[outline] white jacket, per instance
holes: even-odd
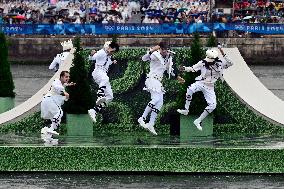
[[[92,56],[89,56],[89,60],[94,60],[95,62],[95,64],[96,68],[94,69],[100,69],[106,72],[108,71],[109,67],[113,62],[112,62],[111,58],[104,49],[102,49],[98,51]]]
[[[151,76],[156,76],[162,79],[165,71],[169,74],[169,78],[171,76],[175,76],[175,74],[173,72],[173,67],[172,69],[173,64],[172,57],[169,53],[164,59],[162,56],[159,51],[154,51],[154,52],[150,54],[150,51],[142,57],[143,62],[144,61],[150,61],[150,71],[148,75]]]
[[[232,61],[226,56],[224,56],[215,61],[215,64],[211,65],[207,68],[205,62],[209,59],[205,59],[200,61],[196,64],[191,67],[187,67],[186,66],[185,71],[191,71],[196,72],[200,70],[201,71],[201,75],[195,78],[196,81],[201,81],[204,83],[210,84],[214,84],[219,78],[223,81],[223,70],[233,65]]]

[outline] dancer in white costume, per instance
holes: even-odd
[[[180,83],[184,83],[184,79],[177,75],[174,71],[178,71],[173,69],[172,55],[175,52],[169,51],[165,43],[161,42],[159,45],[152,48],[142,57],[142,61],[150,61],[150,71],[147,75],[147,78],[145,82],[146,87],[143,89],[149,91],[151,95],[151,100],[146,107],[142,116],[138,120],[139,124],[144,128],[149,130],[152,134],[157,135],[157,134],[154,128],[155,121],[158,114],[163,104],[163,96],[165,92],[161,82],[162,81],[164,72],[167,71],[169,76],[175,77]],[[151,112],[150,119],[149,123],[145,123],[147,115]]]
[[[70,83],[69,84],[70,75],[68,71],[63,71],[60,73],[60,77],[59,79],[55,79],[48,93],[44,96],[42,101],[41,104],[41,116],[43,119],[47,119],[51,120],[52,123],[51,123],[50,127],[45,127],[41,129],[41,133],[44,134],[51,135],[53,134],[58,135],[58,132],[55,131],[58,127],[60,125],[63,114],[61,107],[64,103],[65,100],[66,102],[69,98],[69,94],[65,91],[65,87],[68,86],[72,86],[76,84],[72,82]]]
[[[95,107],[92,109],[88,110],[88,113],[94,122],[96,122],[96,117],[97,113],[101,112],[101,109],[106,106],[106,104],[113,100],[113,93],[107,73],[110,65],[112,64],[116,64],[117,62],[116,60],[112,61],[111,56],[113,53],[119,51],[119,45],[115,42],[111,42],[109,41],[105,43],[104,48],[96,52],[97,51],[92,51],[92,56],[89,57],[89,59],[95,61],[95,68],[93,72],[92,71],[92,76],[95,82],[98,84],[99,88],[97,94],[97,98]]]
[[[53,60],[49,67],[50,70],[55,70],[53,71],[57,72],[59,68],[63,63],[66,58],[70,53],[70,51],[73,47],[73,44],[71,38],[70,40],[62,42],[61,43],[61,44],[63,48],[63,52],[59,54],[57,54],[55,58]]]
[[[215,109],[217,104],[216,99],[214,88],[215,82],[220,78],[223,82],[223,70],[233,65],[232,61],[225,55],[220,45],[217,46],[222,55],[219,59],[219,54],[217,50],[213,49],[206,50],[206,58],[200,61],[196,64],[191,67],[181,67],[179,71],[194,72],[201,71],[201,75],[195,78],[196,82],[191,85],[187,88],[186,97],[185,109],[178,109],[179,114],[188,115],[189,109],[190,104],[192,99],[192,96],[195,92],[202,91],[208,105],[200,116],[194,122],[197,129],[202,130],[201,122]]]

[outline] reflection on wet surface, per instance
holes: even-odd
[[[29,189],[27,188],[36,189],[47,188],[51,189],[56,188],[81,188],[85,189],[89,188],[104,189],[159,189],[157,188],[166,189],[207,189],[211,188],[218,189],[243,189],[262,188],[266,189],[270,188],[277,189],[283,188],[284,184],[284,177],[281,175],[249,175],[227,174],[190,174],[186,175],[182,174],[172,174],[168,175],[159,173],[154,174],[142,173],[136,174],[138,173],[100,173],[70,173],[66,174],[62,173],[27,173],[23,174],[19,173],[7,174],[4,173],[0,174],[0,182],[1,188],[14,188]]]
[[[256,148],[260,149],[269,148],[279,149],[284,148],[284,136],[276,136],[254,137],[247,137],[239,136],[225,138],[207,137],[193,137],[186,139],[180,139],[179,136],[172,136],[164,135],[154,136],[146,134],[142,134],[130,135],[124,134],[124,137],[109,134],[101,135],[97,135],[93,137],[79,136],[54,136],[50,139],[40,135],[22,135],[6,134],[0,136],[0,146],[88,146],[92,147],[109,146],[123,146],[146,147],[154,148],[163,147],[181,148],[179,147],[198,148],[249,148],[251,149]]]
[[[20,104],[29,98],[45,85],[54,74],[53,71],[48,70],[48,65],[12,65],[11,68],[15,85],[15,89],[16,95],[15,101],[16,105]],[[250,67],[253,72],[267,88],[273,92],[277,96],[284,101],[284,84],[283,86],[284,78],[284,66],[251,66]]]
[[[266,189],[270,188],[277,189],[284,188],[284,175],[270,175],[266,174],[262,175],[256,174],[252,175],[248,174],[244,175],[226,174],[194,174],[184,175],[180,174],[152,173],[96,173],[39,173],[4,173],[0,174],[0,188],[42,189],[43,188],[55,189],[62,188],[96,188],[103,189],[107,188],[136,189],[144,188],[149,189],[163,188],[168,189],[206,189],[210,188],[223,189],[243,189],[262,188]],[[251,137],[235,136],[231,136],[227,138],[201,137],[197,138],[181,139],[176,136],[164,136],[160,135],[156,137],[147,134],[118,136],[108,135],[97,135],[93,137],[75,137],[59,136],[49,140],[44,139],[39,135],[21,135],[8,134],[4,135],[0,135],[0,146],[82,146],[120,146],[149,147],[155,148],[160,147],[168,147],[177,148],[181,147],[196,148],[258,148],[262,149],[271,148],[275,149],[280,148],[284,148],[284,137],[280,136]],[[48,65],[12,65],[13,78],[15,83],[16,101],[16,105],[22,103],[34,94],[47,83],[54,73],[48,70]],[[280,98],[284,100],[284,87],[283,83],[284,79],[284,66],[250,66],[252,70],[264,85]]]

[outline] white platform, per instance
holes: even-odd
[[[0,125],[15,119],[31,110],[41,103],[41,101],[43,97],[49,90],[54,79],[59,78],[60,74],[61,71],[65,70],[69,71],[70,68],[72,64],[73,56],[74,58],[73,52],[74,54],[75,49],[71,49],[70,53],[66,58],[64,61],[64,62],[60,67],[59,69],[54,75],[43,88],[42,88],[35,94],[27,100],[21,104],[10,110],[1,114],[0,115]]]
[[[232,90],[242,102],[243,102],[252,110],[259,115],[262,116],[272,122],[277,124],[284,125],[284,101],[283,101],[272,93],[269,89],[267,89],[253,73],[247,65],[240,53],[238,48],[225,48],[224,51],[230,58],[233,62],[235,64],[224,72],[224,78]]]

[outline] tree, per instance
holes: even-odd
[[[205,57],[205,53],[201,46],[199,34],[198,33],[194,33],[194,37],[190,48],[190,65],[185,65],[187,66],[191,66],[197,63]],[[195,73],[193,72],[189,72],[191,73],[184,72],[183,78],[185,79],[185,82],[181,87],[179,91],[177,99],[178,107],[183,109],[184,108],[185,100],[186,93],[188,86],[195,82],[195,77],[196,77],[201,74],[200,73],[200,72]],[[200,96],[199,97],[200,93],[198,96],[194,95],[194,97],[189,110],[190,110],[190,114],[194,114],[198,113],[199,114],[202,108],[204,108],[203,104],[204,104],[203,100],[204,98]]]
[[[216,47],[217,45],[217,41],[216,37],[212,34],[211,33],[207,42],[207,47]]]
[[[89,109],[93,106],[92,101],[91,89],[90,86],[88,77],[88,73],[85,60],[83,56],[82,49],[80,45],[80,38],[76,37],[74,41],[74,46],[76,50],[74,54],[73,65],[70,69],[70,81],[74,82],[77,84],[74,86],[70,87],[69,86],[67,90],[70,96],[69,100],[65,103],[65,107],[64,107],[67,113],[74,114],[86,114],[88,110]]]
[[[14,84],[11,71],[10,69],[10,65],[8,61],[8,47],[5,35],[3,34],[5,33],[0,33],[0,97],[15,97],[15,93],[13,91],[15,87],[14,88]]]

